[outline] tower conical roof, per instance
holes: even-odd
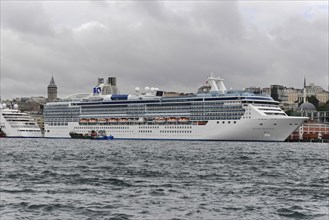
[[[54,80],[53,76],[52,76],[51,80],[48,86],[49,87],[57,87]]]

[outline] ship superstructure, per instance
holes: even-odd
[[[0,123],[1,129],[6,135],[6,137],[29,137],[33,138],[38,137],[43,137],[41,130],[34,119],[29,115],[27,113],[21,112],[18,110],[18,106],[16,104],[12,107],[14,108],[10,108],[5,104],[0,104]]]
[[[111,135],[116,139],[152,139],[159,140],[163,139],[180,140],[218,140],[283,141],[307,119],[306,117],[289,117],[280,109],[279,104],[270,97],[257,95],[243,91],[227,91],[222,78],[211,75],[208,79],[208,84],[212,87],[208,93],[194,94],[171,97],[163,96],[164,92],[154,88],[145,87],[145,92],[141,92],[139,88],[135,88],[135,94],[130,95],[104,93],[103,89],[108,86],[101,79],[90,96],[83,99],[49,103],[45,107],[44,111],[45,125],[45,137],[69,138],[69,132],[87,133],[91,130],[102,130]]]

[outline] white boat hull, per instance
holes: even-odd
[[[114,139],[125,139],[176,140],[218,140],[241,141],[283,141],[304,122],[307,118],[299,117],[278,117],[274,118],[260,118],[244,120],[230,121],[210,121],[205,125],[166,124],[166,125],[157,124],[151,125],[97,125],[81,126],[76,122],[68,123],[68,126],[45,126],[45,137],[50,138],[70,138],[69,132],[74,131],[80,133],[86,133],[91,130],[105,130],[107,134],[114,136]]]

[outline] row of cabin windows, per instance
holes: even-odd
[[[222,121],[222,124],[228,123],[226,124],[231,124],[231,121]],[[233,124],[236,124],[236,121],[233,121]],[[219,121],[217,121],[217,124],[219,124]]]
[[[192,131],[190,130],[164,130],[162,131],[161,129],[160,133],[192,133]]]
[[[144,106],[143,108],[139,107],[133,108],[135,107],[121,107],[103,108],[105,107],[99,108],[84,108],[80,111],[85,112],[108,112],[127,111],[158,111],[165,110],[163,111],[170,110],[178,110],[176,109],[183,110],[188,110],[213,109],[242,109],[242,105],[230,105],[220,106],[216,105],[201,107],[203,106],[182,106],[179,105],[175,106],[147,107]]]
[[[90,127],[82,126],[80,127],[74,127],[74,129],[129,129],[129,127],[92,127],[88,126]]]

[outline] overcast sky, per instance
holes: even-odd
[[[240,89],[252,86],[268,87],[274,83],[297,88],[302,88],[304,75],[307,80],[328,89],[328,1],[170,1],[1,1],[1,99],[18,97],[47,96],[47,87],[53,74],[58,90],[58,96],[63,97],[74,93],[91,92],[99,77],[115,76],[121,93],[132,93],[135,87],[158,87],[161,91],[196,92],[197,88],[203,85],[211,72],[224,78],[227,88]]]

